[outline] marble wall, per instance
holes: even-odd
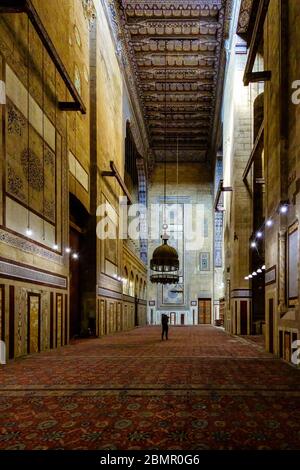
[[[290,0],[286,2],[270,2],[264,30],[264,55],[265,69],[272,71],[272,80],[265,85],[265,137],[264,141],[266,190],[266,218],[273,217],[273,226],[266,231],[266,268],[271,271],[267,278],[271,279],[266,288],[266,347],[287,360],[291,361],[292,342],[299,337],[300,320],[299,301],[299,231],[298,227],[300,211],[299,180],[300,164],[299,160],[300,138],[299,128],[300,116],[300,105],[293,102],[294,82],[299,80],[300,73],[299,50],[299,32],[300,4],[295,0]],[[280,214],[279,209],[282,202],[288,202],[288,214]]]
[[[100,241],[96,239],[96,208],[107,200],[118,213],[118,199],[123,193],[116,178],[102,178],[102,171],[110,168],[110,159],[114,162],[120,174],[124,178],[125,138],[126,121],[136,122],[116,45],[113,39],[103,2],[95,2],[94,15],[90,16],[81,0],[50,1],[33,0],[34,6],[65,68],[84,104],[87,112],[61,111],[58,102],[72,100],[65,84],[25,14],[2,14],[0,20],[0,53],[1,113],[0,150],[3,163],[0,167],[0,311],[1,336],[7,343],[7,355],[11,358],[64,345],[69,341],[70,275],[69,254],[65,251],[69,244],[69,194],[82,205],[86,213],[85,225],[80,233],[84,233],[83,260],[79,252],[80,269],[88,274],[86,282],[81,284],[81,331],[87,331],[88,315],[94,315],[95,320],[100,319],[99,300],[109,298],[110,305],[105,311],[105,324],[112,325],[104,330],[97,323],[96,328],[100,335],[146,323],[145,305],[146,267],[135,254],[123,248],[123,240]],[[125,265],[133,272],[134,279],[132,296],[125,294],[122,283],[113,277],[114,274],[122,275]],[[113,308],[117,312],[117,321],[113,320]]]

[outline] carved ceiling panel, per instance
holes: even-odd
[[[216,108],[218,83],[222,78],[221,70],[224,65],[221,61],[225,27],[226,8],[231,0],[168,0],[164,1],[144,0],[115,0],[119,15],[129,60],[133,71],[151,147],[158,161],[163,160],[166,154],[168,160],[176,159],[177,138],[180,152],[180,159],[187,161],[202,161],[209,151]]]

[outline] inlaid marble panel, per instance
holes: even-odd
[[[39,351],[39,344],[40,340],[39,336],[40,332],[40,296],[37,294],[31,294],[30,292],[28,300],[28,306],[29,322],[28,326],[29,338],[29,343],[28,347],[30,353],[35,353]]]

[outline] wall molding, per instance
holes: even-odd
[[[231,292],[231,298],[239,298],[243,299],[248,298],[252,298],[252,290],[250,289],[233,289]]]
[[[101,297],[105,297],[110,299],[113,300],[120,300],[124,302],[134,303],[136,302],[141,305],[147,305],[147,301],[146,300],[133,297],[126,294],[119,293],[111,290],[100,287],[98,287],[97,290],[97,295]]]
[[[2,258],[0,258],[0,275],[2,278],[6,278],[47,286],[66,290],[68,287],[68,281],[67,277],[56,274],[20,263],[12,261]]]

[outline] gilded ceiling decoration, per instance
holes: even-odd
[[[93,0],[81,0],[85,17],[88,20],[90,27],[94,21],[96,17],[96,12]]]
[[[256,10],[258,5],[258,0],[242,0],[241,2],[239,15],[237,29],[237,34],[239,35],[246,40],[247,40],[249,31],[251,34],[251,29],[253,25],[253,22],[251,16],[252,16],[252,12]]]
[[[140,103],[148,132],[150,145],[154,152],[156,161],[163,160],[166,151],[168,161],[176,159],[177,136],[179,145],[179,158],[188,161],[200,161],[205,159],[210,147],[218,97],[218,84],[222,77],[222,58],[224,36],[226,27],[225,23],[226,11],[229,1],[223,0],[170,0],[163,1],[147,0],[115,0],[114,5],[121,22],[121,28],[127,54],[140,98]]]

